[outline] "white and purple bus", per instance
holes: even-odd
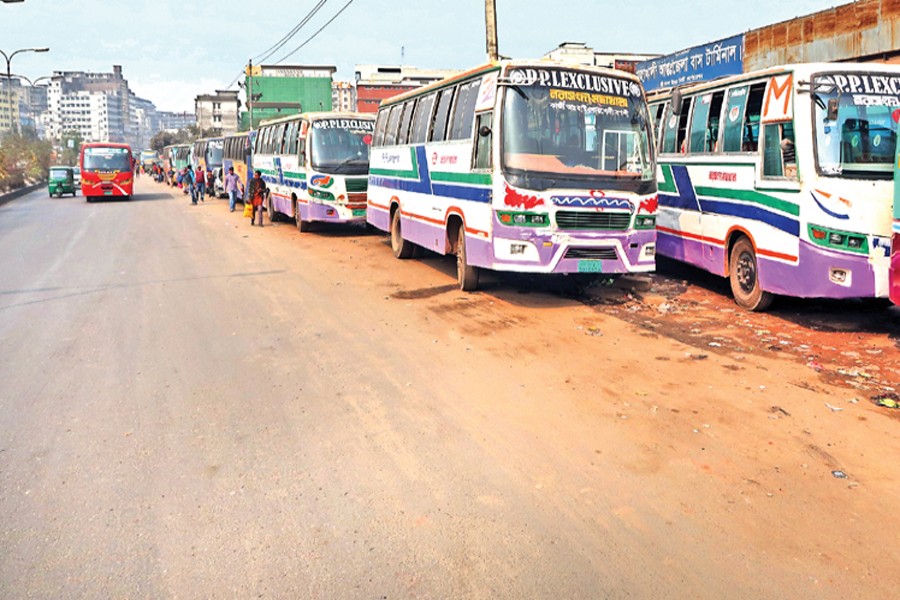
[[[295,219],[298,230],[302,232],[308,231],[312,222],[347,223],[365,223],[366,214],[369,155],[375,116],[356,113],[323,112],[319,113],[306,113],[264,122],[257,131],[253,146],[253,169],[260,171],[270,190],[267,210],[270,220],[276,220],[282,216]]]
[[[621,71],[543,61],[499,61],[382,102],[378,115],[369,178],[367,222],[390,233],[393,253],[398,258],[410,258],[421,247],[440,254],[456,254],[459,288],[476,290],[480,269],[553,274],[614,274],[652,271],[655,266],[657,191],[651,124],[642,86],[635,76]]]

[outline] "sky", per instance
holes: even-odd
[[[160,110],[193,112],[195,95],[228,87],[251,58],[258,57],[305,18],[323,0],[216,0],[212,2],[177,2],[170,0],[25,0],[19,3],[0,3],[0,50],[10,53],[20,48],[51,47],[49,54],[22,53],[13,57],[12,72],[34,79],[61,70],[111,72],[114,64],[122,65],[125,78],[136,95],[153,101]],[[565,41],[584,42],[598,51],[666,54],[843,3],[839,0],[639,0],[610,2],[603,0],[496,0],[500,54],[515,58],[538,58]],[[348,0],[326,0],[315,15],[265,65],[276,62],[303,43],[345,6],[345,10],[320,34],[281,64],[323,64],[337,66],[336,79],[353,80],[355,64],[402,64],[425,68],[470,68],[485,62],[484,1],[460,0],[451,4],[436,1]]]

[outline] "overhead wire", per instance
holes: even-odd
[[[268,49],[254,58],[254,62],[262,62],[268,59],[285,45],[324,7],[328,0],[320,0],[291,30],[277,42]]]
[[[349,0],[338,12],[321,27],[311,36],[305,41],[282,58],[275,62],[275,64],[280,64],[293,55],[305,46],[342,14],[353,2],[355,0]]]

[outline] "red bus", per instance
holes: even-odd
[[[82,145],[80,155],[81,183],[82,193],[88,202],[100,197],[123,197],[129,200],[133,193],[134,173],[134,160],[130,146],[122,143],[86,143]]]

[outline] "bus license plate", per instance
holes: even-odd
[[[602,260],[578,260],[578,273],[602,273]]]
[[[362,217],[366,216],[366,209],[353,209],[352,212],[353,217]]]
[[[113,195],[113,192],[110,190],[105,190],[104,193],[104,195],[109,196]]]

